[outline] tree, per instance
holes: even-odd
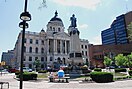
[[[121,66],[121,67],[125,66],[126,68],[128,61],[128,60],[126,56],[123,56],[123,54],[118,54],[115,58],[115,62],[117,66]]]
[[[34,61],[33,65],[34,65],[36,70],[39,70],[40,68],[40,63],[41,65],[40,60],[39,61],[38,59]]]
[[[131,42],[132,40],[132,22],[127,26],[128,34],[128,38]]]
[[[127,65],[128,65],[130,69],[132,66],[132,53],[128,55],[127,54],[128,61]]]
[[[104,62],[103,62],[106,67],[107,65],[107,67],[111,65],[112,61],[109,57],[105,56],[104,58]]]

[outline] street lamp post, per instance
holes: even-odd
[[[25,29],[28,28],[28,23],[26,23],[26,21],[30,21],[31,19],[31,15],[30,15],[28,11],[27,13],[27,0],[25,0],[25,4],[24,11],[20,16],[20,19],[23,21],[19,23],[19,27],[22,28],[23,28],[22,34],[22,38],[21,51],[21,56],[20,69],[20,89],[24,88],[23,87],[23,66],[24,52],[24,47],[25,33]]]

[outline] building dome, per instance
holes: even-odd
[[[53,18],[52,17],[50,21],[61,21],[61,22],[63,21],[59,18],[58,17],[58,12],[56,10],[55,15]]]

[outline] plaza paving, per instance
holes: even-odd
[[[119,81],[108,83],[81,83],[77,81],[71,81],[68,83],[51,83],[42,79],[38,79],[37,81],[24,81],[23,84],[23,89],[132,89],[132,80],[127,80]],[[10,86],[9,84],[9,89],[19,89],[19,81],[18,81],[13,78],[16,75],[12,74],[6,74],[1,76],[0,74],[0,81],[1,81],[9,82]],[[5,88],[3,89],[7,89],[7,87],[8,86],[4,85]]]

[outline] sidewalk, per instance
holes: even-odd
[[[37,81],[33,80],[35,81],[24,81],[23,84],[23,89],[132,89],[132,80],[119,81],[108,83],[80,83],[77,81],[71,81],[68,83],[51,83],[47,81],[46,81],[43,79],[38,79]],[[10,86],[9,84],[9,89],[19,89],[19,83],[21,83],[13,78],[15,76],[12,74],[6,74],[2,76],[0,76],[0,81],[1,81],[9,82]]]

